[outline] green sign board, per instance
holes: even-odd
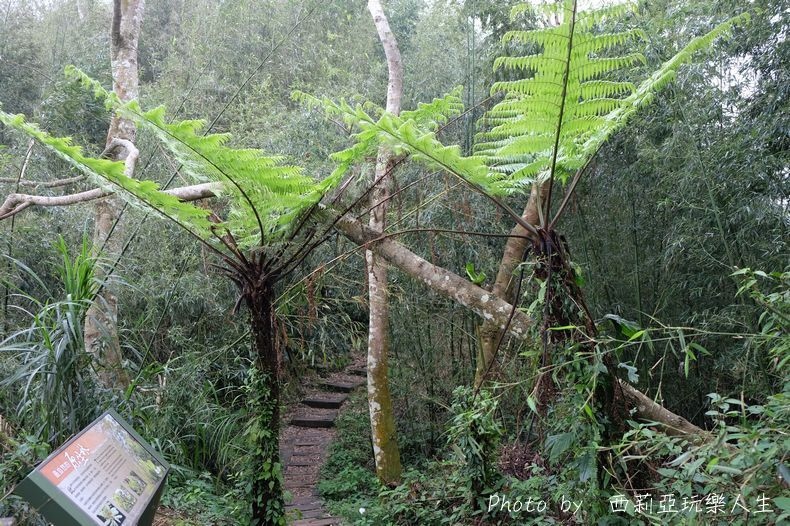
[[[149,445],[115,411],[109,410],[54,452],[38,466],[13,491],[26,500],[47,519],[56,526],[76,526],[103,525],[112,526],[151,525],[164,485],[169,466],[159,454]]]

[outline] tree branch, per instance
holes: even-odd
[[[527,337],[529,328],[534,325],[534,321],[517,308],[509,325],[508,318],[512,310],[512,305],[491,293],[450,271],[432,264],[414,253],[404,245],[382,235],[348,215],[344,215],[336,222],[336,227],[340,233],[355,243],[369,247],[390,263],[412,277],[421,280],[432,290],[444,296],[451,298],[501,329],[506,329],[511,336],[523,340]],[[707,433],[684,418],[668,410],[629,384],[618,379],[622,386],[623,394],[641,419],[659,423],[668,435],[697,435],[703,438]]]
[[[702,436],[707,434],[707,432],[693,424],[681,416],[673,413],[644,394],[626,382],[618,379],[624,395],[627,400],[635,409],[638,416],[644,420],[656,422],[661,424],[663,430],[666,434],[675,436],[682,435],[698,435]]]
[[[112,192],[106,191],[100,188],[96,188],[83,192],[59,196],[41,196],[26,194],[14,193],[7,196],[5,201],[0,208],[0,220],[8,218],[31,206],[66,206],[88,202],[112,195]],[[215,197],[220,188],[219,183],[203,183],[200,184],[177,188],[165,191],[165,193],[172,195],[183,201],[193,201],[206,198]]]
[[[58,196],[42,196],[19,193],[13,193],[8,195],[0,208],[0,220],[12,217],[30,206],[66,206],[93,201],[113,194],[113,192],[99,188],[95,188],[83,192]],[[221,188],[220,183],[204,183],[167,190],[165,192],[178,198],[183,201],[193,201],[210,197],[215,197]],[[131,141],[114,137],[101,155],[105,156],[118,148],[126,149],[124,174],[131,178],[134,174],[136,163],[139,156],[139,151]],[[81,179],[85,176],[80,176],[59,181],[64,184]]]
[[[374,230],[346,214],[339,218],[335,226],[344,236],[359,245],[368,247],[397,268],[422,281],[431,289],[447,297],[472,310],[480,316],[495,323],[502,329],[506,327],[511,308],[510,304],[447,269],[434,265],[411,251],[405,246],[387,237],[383,237],[382,233]],[[508,328],[510,333],[519,338],[524,339],[533,323],[531,319],[519,311]]]
[[[13,193],[7,196],[2,206],[0,206],[0,220],[8,218],[16,214],[33,205],[42,206],[66,206],[94,200],[111,194],[98,188],[88,191],[60,196],[41,196],[17,193]]]

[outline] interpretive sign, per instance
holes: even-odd
[[[49,456],[15,488],[14,492],[26,500],[56,526],[89,525],[125,526],[136,525],[146,526],[151,524],[163,488],[169,465],[124,421],[111,409]]]

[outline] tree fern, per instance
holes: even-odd
[[[337,183],[338,177],[331,177],[319,182],[306,175],[300,167],[283,164],[284,157],[267,155],[260,150],[231,148],[226,145],[230,138],[230,134],[200,134],[206,121],[188,120],[172,123],[166,121],[163,106],[144,112],[136,101],[121,103],[113,93],[107,91],[94,80],[75,68],[67,68],[67,75],[93,90],[96,96],[106,101],[108,107],[134,122],[138,127],[152,131],[182,165],[182,170],[198,182],[211,181],[221,183],[225,192],[232,195],[230,213],[225,223],[241,245],[250,246],[280,239],[294,222],[295,218],[317,203],[326,192]]]
[[[204,240],[211,236],[211,224],[208,218],[209,211],[180,201],[175,197],[161,191],[155,182],[135,179],[125,173],[125,166],[124,162],[86,156],[80,146],[73,144],[69,138],[54,137],[42,130],[34,123],[27,122],[23,115],[13,115],[0,111],[0,122],[33,138],[49,150],[75,168],[93,179],[95,183],[109,191],[119,193],[129,202],[152,210],[188,228],[191,233]]]
[[[69,66],[67,76],[79,82],[104,101],[108,108],[133,121],[138,127],[151,131],[182,165],[182,171],[198,182],[215,182],[220,184],[223,193],[230,196],[228,216],[221,226],[208,220],[209,211],[191,204],[181,202],[175,197],[161,191],[154,181],[138,180],[124,173],[125,163],[86,156],[80,147],[71,143],[70,139],[53,137],[20,115],[16,116],[0,112],[0,122],[33,137],[57,155],[110,191],[121,193],[127,201],[154,210],[179,224],[201,239],[208,240],[218,230],[231,232],[239,246],[247,247],[276,242],[284,238],[297,217],[313,207],[340,178],[335,175],[318,182],[303,173],[300,167],[283,164],[283,157],[267,155],[257,149],[235,149],[227,146],[229,134],[200,134],[205,122],[200,120],[187,120],[170,123],[166,121],[163,106],[145,112],[135,100],[123,104],[115,95],[77,69]]]
[[[108,108],[154,134],[182,165],[183,171],[197,181],[217,183],[230,198],[228,218],[221,223],[206,210],[184,203],[163,192],[152,181],[138,181],[131,176],[131,164],[87,157],[67,139],[52,137],[21,117],[0,113],[0,121],[33,137],[74,166],[117,191],[128,201],[137,202],[170,218],[215,250],[225,265],[218,267],[238,286],[239,294],[236,307],[243,303],[249,310],[252,355],[255,359],[255,390],[250,396],[259,411],[252,417],[249,436],[252,461],[258,468],[245,475],[252,499],[252,514],[257,519],[263,517],[266,524],[285,524],[282,495],[282,467],[279,461],[279,345],[274,304],[276,287],[320,242],[311,242],[311,233],[296,239],[322,197],[340,178],[334,176],[318,183],[305,175],[299,167],[283,165],[281,157],[264,155],[260,150],[229,148],[227,134],[199,134],[205,122],[194,120],[167,123],[163,107],[144,112],[136,101],[125,103],[73,67],[67,73],[106,101]]]
[[[629,116],[645,104],[672,78],[679,66],[690,60],[693,53],[708,45],[734,25],[747,20],[747,14],[733,18],[718,26],[706,35],[695,39],[638,87],[633,83],[612,78],[623,74],[617,72],[646,61],[640,52],[627,52],[626,47],[645,37],[643,31],[636,29],[613,33],[596,33],[596,28],[603,22],[621,17],[634,7],[629,3],[579,13],[576,0],[565,0],[562,5],[545,7],[562,22],[557,26],[529,31],[510,31],[503,37],[504,41],[536,45],[542,50],[538,54],[497,58],[494,67],[521,71],[528,74],[527,78],[493,84],[492,93],[505,92],[505,99],[493,107],[485,117],[492,127],[478,136],[477,153],[485,156],[492,170],[504,174],[495,184],[507,190],[520,190],[537,177],[557,178],[562,183],[579,170],[611,135],[625,125]],[[513,10],[514,15],[524,10],[524,5]]]
[[[623,80],[624,70],[646,61],[641,53],[623,49],[644,37],[643,30],[634,29],[613,33],[595,32],[602,23],[621,17],[633,9],[631,4],[621,4],[579,13],[575,0],[566,0],[561,6],[543,6],[548,13],[562,18],[559,26],[527,31],[510,31],[503,37],[505,41],[539,47],[540,53],[496,59],[494,67],[514,70],[525,74],[525,78],[493,84],[492,93],[503,92],[506,97],[485,114],[482,124],[486,130],[478,134],[473,156],[463,156],[459,148],[441,144],[433,130],[405,111],[400,117],[384,113],[377,119],[360,107],[322,102],[327,111],[339,114],[360,128],[355,145],[335,155],[343,170],[377,142],[410,152],[416,158],[457,175],[477,190],[489,196],[526,193],[537,178],[567,181],[570,176],[579,173],[608,138],[624,126],[632,114],[652,101],[656,93],[672,79],[680,66],[691,60],[694,53],[706,47],[737,24],[745,23],[749,16],[745,14],[726,20],[705,35],[695,39],[641,83]],[[513,17],[533,7],[525,4],[513,8]]]

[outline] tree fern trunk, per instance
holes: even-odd
[[[373,446],[377,475],[384,484],[395,484],[399,482],[402,468],[396,438],[396,430],[388,380],[389,322],[388,311],[387,269],[383,260],[368,249],[366,255],[369,301],[369,339],[367,367],[368,381],[368,393]],[[389,75],[386,110],[397,115],[400,111],[403,73],[400,54],[395,37],[391,31],[382,7],[378,0],[369,0],[368,8],[372,16],[387,59]],[[371,193],[371,211],[369,225],[374,230],[383,231],[386,225],[387,201],[389,197],[390,177],[387,172],[392,168],[391,152],[382,146],[378,153],[376,164],[375,179],[378,183]]]
[[[252,524],[260,526],[284,525],[283,478],[279,455],[280,410],[279,354],[276,347],[275,338],[274,307],[274,289],[270,284],[265,283],[247,296],[247,304],[250,310],[250,327],[252,336],[253,354],[256,370],[255,381],[250,384],[250,389],[248,406],[251,411],[248,436],[252,450],[252,464],[249,468],[251,475]]]
[[[115,288],[112,283],[106,281],[86,314],[84,337],[86,351],[91,354],[97,367],[100,382],[107,387],[126,388],[129,384],[129,377],[123,366],[117,327],[118,308]],[[139,85],[137,50],[145,0],[115,0],[111,32],[111,62],[114,92],[123,102],[137,98]],[[98,201],[95,208],[95,215],[93,240],[95,249],[114,261],[121,252],[119,220],[120,200],[114,197],[108,197]],[[134,142],[136,131],[134,123],[113,115],[107,137],[107,146],[116,138]],[[126,149],[116,149],[112,160],[123,160],[128,153]],[[96,277],[101,281],[107,278],[101,266],[96,267]]]

